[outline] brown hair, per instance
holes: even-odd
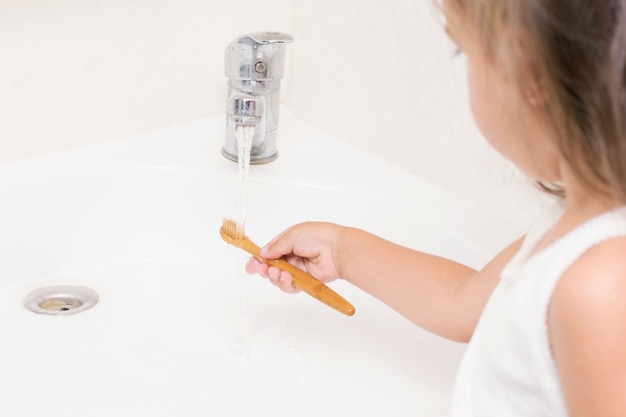
[[[557,144],[563,156],[579,180],[588,190],[608,195],[621,204],[626,202],[626,0],[445,0],[445,6],[460,12],[464,19],[478,34],[489,56],[499,59],[505,58],[513,63],[530,65],[530,70],[547,99],[541,110],[543,117],[547,117],[557,134]],[[531,56],[527,56],[529,49],[511,47],[501,35],[508,29],[522,28],[526,37],[531,40]],[[560,190],[558,186],[544,185],[549,190],[558,194]]]

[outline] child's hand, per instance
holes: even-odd
[[[324,282],[329,282],[339,277],[339,272],[336,254],[336,243],[342,227],[328,223],[302,223],[287,229],[261,249],[261,256],[267,259],[277,259],[283,257],[289,262]],[[294,293],[298,291],[293,285],[291,274],[276,267],[262,263],[255,258],[251,258],[246,265],[246,271],[251,274],[256,273],[267,278],[282,290],[289,293]]]

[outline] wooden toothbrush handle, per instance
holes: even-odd
[[[284,271],[290,272],[293,278],[293,283],[295,287],[303,291],[334,309],[346,315],[351,316],[355,313],[355,309],[350,303],[329,287],[322,282],[306,272],[283,259],[275,260],[264,260],[265,263],[275,266]]]
[[[351,316],[355,313],[355,309],[350,303],[321,281],[299,268],[283,259],[272,260],[263,258],[259,252],[260,248],[250,240],[246,239],[247,241],[243,248],[250,253],[260,261],[269,265],[274,266],[284,271],[291,273],[294,286],[322,302],[332,308],[346,315]]]

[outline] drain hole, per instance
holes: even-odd
[[[55,287],[49,287],[41,288],[32,292],[25,298],[24,303],[25,307],[36,313],[49,315],[74,314],[88,309],[94,306],[98,301],[98,295],[92,290],[86,287],[76,286],[57,286]]]
[[[40,303],[39,307],[46,310],[57,311],[67,311],[83,306],[83,301],[74,298],[64,297],[59,297],[55,298],[48,299]]]

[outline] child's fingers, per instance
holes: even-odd
[[[293,286],[293,282],[291,274],[289,272],[283,271],[276,267],[271,267],[257,260],[256,258],[252,257],[247,261],[245,268],[247,273],[252,274],[258,274],[269,279],[271,283],[278,287],[283,291],[289,293],[295,293],[300,291],[297,288]]]
[[[269,267],[267,273],[268,271],[267,275],[269,279],[274,285],[278,285],[279,284],[280,276],[282,271],[279,269],[275,267]]]
[[[280,269],[274,267],[270,267],[270,271],[276,269],[278,272],[276,280],[273,283],[279,287],[282,291],[293,294],[300,291],[293,284],[293,280],[292,276],[289,272],[280,270]]]
[[[245,265],[245,269],[248,274],[258,274],[264,277],[268,278],[268,270],[269,266],[261,262],[257,259],[252,256]]]

